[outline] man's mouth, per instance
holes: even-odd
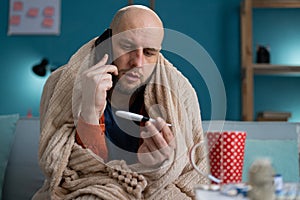
[[[131,82],[135,82],[140,80],[140,74],[136,72],[127,72],[124,74],[124,78],[128,81]]]

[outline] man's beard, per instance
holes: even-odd
[[[124,82],[123,82],[119,80],[123,78],[114,77],[113,82],[113,90],[117,90],[116,91],[126,95],[131,95],[136,92],[139,91],[140,88],[142,88],[149,83],[150,80],[153,75],[154,69],[153,71],[149,77],[145,80],[144,81],[144,77],[141,73],[140,76],[140,83],[132,87],[128,87],[128,86],[125,82],[125,80],[123,80]]]
[[[132,87],[127,87],[129,86],[125,83],[121,83],[123,82],[118,80],[114,88],[114,90],[115,90],[123,94],[130,95],[134,93],[134,92],[142,85],[144,84],[141,84],[143,82],[139,82],[141,83],[136,85]]]
[[[138,72],[137,72],[139,75],[139,79],[140,79],[139,83],[135,85],[130,87],[128,83],[127,85],[125,78],[123,76],[125,76],[126,75],[121,76],[121,77],[114,77],[113,83],[114,81],[114,87],[113,89],[122,94],[129,95],[133,94],[135,91],[143,85],[145,84],[144,77],[143,75]]]

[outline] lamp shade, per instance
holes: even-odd
[[[39,64],[33,66],[32,69],[35,74],[39,76],[46,76],[47,70],[47,66],[49,62],[48,59],[44,58],[43,58]]]

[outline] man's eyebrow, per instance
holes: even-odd
[[[131,43],[133,42],[128,38],[122,38],[118,41],[120,42],[124,42]]]
[[[150,47],[146,48],[148,47],[144,48],[151,51],[156,51],[157,52],[161,50],[157,48],[155,48]]]
[[[119,43],[127,43],[132,45],[136,45],[133,41],[128,38],[121,38],[119,41]],[[152,51],[159,52],[160,50],[160,48],[150,47],[142,47],[145,49]]]

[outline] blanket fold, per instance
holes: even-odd
[[[129,165],[123,160],[114,160],[106,163],[89,149],[84,149],[75,142],[76,124],[81,108],[81,93],[80,74],[86,69],[94,64],[94,38],[74,54],[66,65],[57,70],[50,76],[45,85],[41,101],[41,131],[39,153],[39,163],[45,175],[45,181],[43,187],[34,195],[33,199],[156,199],[189,199],[194,197],[193,186],[199,183],[209,183],[206,178],[198,174],[192,167],[188,159],[189,150],[194,144],[204,139],[201,123],[200,110],[196,94],[193,88],[184,76],[170,63],[161,55],[160,56],[153,75],[145,90],[145,108],[151,117],[161,117],[172,124],[172,131],[176,138],[176,148],[171,159],[164,162],[161,166],[154,168],[146,167],[139,163]],[[205,152],[196,151],[199,159],[195,162],[202,166],[203,172],[208,171],[208,164]]]

